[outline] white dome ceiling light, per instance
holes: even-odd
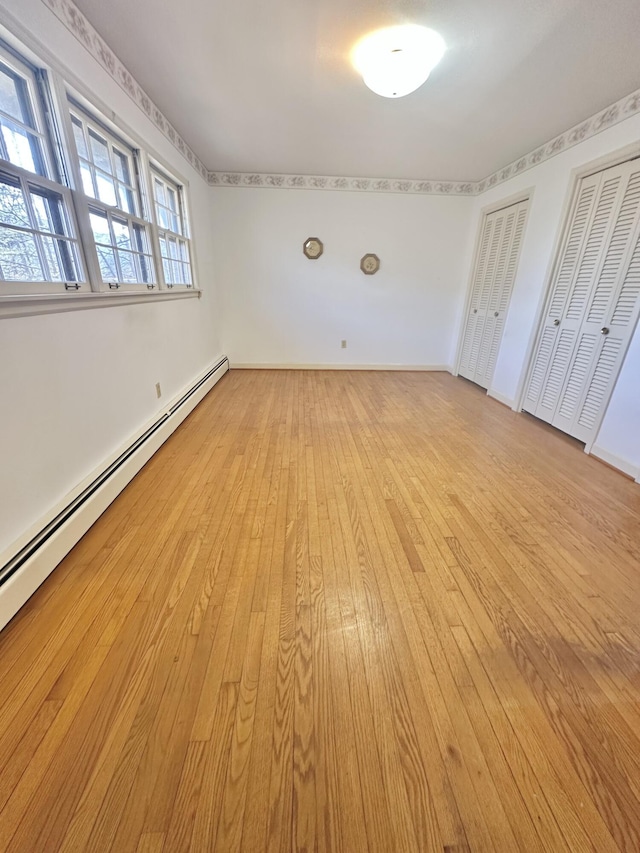
[[[362,76],[367,87],[377,94],[389,98],[398,98],[409,94],[419,88],[427,79],[431,71],[441,59],[446,49],[445,43],[441,36],[433,30],[419,25],[399,25],[376,31],[361,39],[355,47],[352,54],[353,64]]]

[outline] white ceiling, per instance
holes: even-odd
[[[640,2],[636,0],[433,0],[429,5],[418,0],[151,0],[75,0],[85,14],[210,170],[226,171],[465,180],[479,180],[640,86]],[[449,49],[423,88],[398,101],[380,98],[367,89],[350,64],[350,50],[359,37],[381,26],[409,21],[430,26],[442,33]]]

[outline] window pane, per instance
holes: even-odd
[[[158,204],[166,206],[165,188],[163,183],[157,178],[154,178],[154,192],[155,198]]]
[[[118,180],[126,184],[131,185],[131,178],[128,159],[125,155],[114,147],[113,149],[114,159],[116,170],[116,176]]]
[[[177,204],[176,193],[172,188],[167,188],[168,206],[173,213],[177,212]]]
[[[90,221],[94,237],[95,243],[104,243],[110,245],[112,241],[109,229],[107,217],[105,214],[91,210],[90,213]]]
[[[25,119],[24,109],[23,111],[24,99],[18,95],[18,81],[15,76],[4,66],[0,65],[0,110],[25,124],[30,124]]]
[[[6,228],[0,228],[0,273],[3,279],[10,281],[41,281],[45,278],[37,250],[35,237],[31,234],[16,231]]]
[[[101,274],[104,282],[115,282],[119,281],[119,276],[116,263],[114,250],[104,246],[96,246]]]
[[[78,153],[78,155],[85,160],[90,160],[87,148],[83,128],[81,122],[73,116],[72,117],[73,132]]]
[[[140,252],[149,253],[150,251],[146,229],[142,226],[134,222],[133,227],[135,246],[136,250]]]
[[[54,193],[48,193],[43,190],[37,190],[31,189],[31,199],[36,219],[36,223],[39,230],[49,232],[56,234],[69,234],[68,224],[65,216],[61,198]]]
[[[86,164],[82,163],[80,164],[82,183],[85,194],[91,197],[96,197],[95,189],[94,189],[91,169]]]
[[[96,180],[98,192],[98,199],[109,206],[117,206],[116,194],[113,180],[107,177],[100,172],[96,172]]]
[[[93,163],[100,169],[112,175],[113,172],[109,156],[107,141],[100,137],[91,129],[89,129],[89,139]]]
[[[43,249],[49,269],[49,278],[53,281],[66,281],[67,277],[60,251],[60,244],[64,242],[50,237],[42,237],[42,243]],[[71,280],[76,280],[74,276]],[[69,263],[69,257],[66,262]]]
[[[115,244],[118,248],[131,249],[131,239],[128,224],[126,221],[122,221],[115,218],[112,221],[113,230],[115,239]]]
[[[174,283],[172,266],[170,261],[163,257],[163,267],[165,282],[169,285],[173,285]]]
[[[0,182],[0,222],[20,227],[30,228],[31,226],[22,189],[19,185],[15,185],[3,179]]]
[[[123,251],[119,251],[119,257],[122,274],[122,281],[128,283],[136,283],[141,280],[141,277],[137,274],[134,256],[129,252]]]
[[[189,263],[189,256],[187,246],[184,241],[178,241],[180,256],[183,262]]]
[[[163,207],[158,207],[159,222],[160,226],[169,230],[175,230],[172,229],[168,210]]]
[[[2,134],[4,154],[11,163],[34,173],[45,175],[40,139],[36,136],[15,125],[9,119],[2,119]]]
[[[121,184],[118,184],[119,205],[120,209],[135,215],[136,213],[133,193],[129,187],[126,187]]]

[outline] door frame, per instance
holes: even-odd
[[[466,293],[461,320],[459,324],[456,351],[452,376],[458,377],[468,313],[471,302],[473,286],[479,260],[479,253],[480,243],[486,219],[491,214],[522,202],[528,202],[527,219],[528,224],[535,187],[531,186],[511,195],[481,207],[479,222],[477,226],[471,264],[467,282]],[[486,392],[488,396],[493,396],[491,385]],[[522,251],[526,234],[526,230],[519,250]],[[505,318],[505,329],[508,315],[508,308]],[[503,402],[500,397],[496,395],[496,398]]]
[[[513,411],[522,412],[525,395],[533,370],[535,357],[543,330],[545,317],[547,313],[552,295],[552,288],[560,258],[560,253],[570,226],[569,217],[577,196],[579,184],[582,179],[633,159],[640,156],[640,142],[635,142],[573,168],[569,174],[569,182],[560,216],[560,227],[557,232],[545,279],[545,283],[540,301],[536,320],[527,349],[524,365],[516,395]],[[597,420],[592,439],[585,444],[584,452],[590,454],[595,444],[626,357],[626,349],[609,393],[605,395],[603,408]],[[636,321],[629,342],[635,333]]]

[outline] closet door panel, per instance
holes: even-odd
[[[608,176],[604,173],[584,180],[581,185],[552,292],[543,338],[546,332],[548,359],[545,367],[544,363],[536,364],[538,374],[545,374],[533,414],[552,424],[571,375],[573,359],[578,356],[578,345],[580,340],[580,365],[584,366],[588,342],[579,339],[586,308],[603,262],[603,250],[615,225],[617,212],[622,200],[622,175]],[[552,348],[548,346],[552,334],[555,338]],[[575,394],[575,384],[571,389]],[[538,357],[543,354],[539,349]]]
[[[489,250],[494,228],[495,219],[489,216],[485,220],[484,227],[480,243],[474,276],[468,317],[465,327],[461,357],[459,368],[459,373],[470,380],[475,372],[475,364],[471,355],[476,332],[480,295],[482,290]]]
[[[597,175],[582,181],[574,209],[569,230],[553,287],[553,291],[548,314],[551,319],[558,319],[563,315],[568,295],[574,278],[575,272],[592,219],[600,177]]]
[[[518,257],[526,219],[527,201],[494,212],[486,217],[478,252],[468,315],[465,327],[461,356],[458,373],[487,388],[492,378],[504,326],[504,316],[507,310],[516,270]]]
[[[526,201],[513,207],[506,224],[503,243],[504,249],[500,256],[499,266],[489,304],[487,321],[484,334],[481,357],[477,372],[477,383],[488,389],[492,380],[504,330],[506,314],[508,309],[515,279],[526,219],[528,206]]]
[[[619,165],[582,182],[549,304],[549,315],[542,332],[525,396],[525,409],[581,440],[588,441],[593,438],[612,390],[640,311],[640,161],[636,160]],[[569,288],[567,273],[568,268],[574,269]]]

